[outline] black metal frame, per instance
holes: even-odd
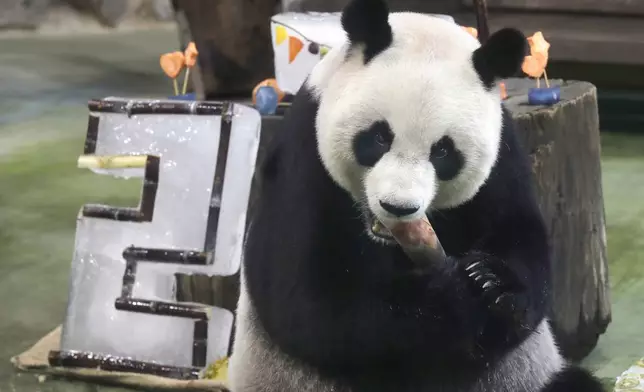
[[[120,221],[139,222],[152,222],[159,179],[159,157],[148,155],[146,159],[144,178],[140,203],[138,208],[118,207],[94,204],[88,204],[82,207],[82,215],[86,217],[108,219]]]
[[[115,308],[124,311],[194,319],[192,366],[187,368],[162,365],[111,356],[106,356],[83,352],[51,351],[49,355],[49,363],[53,366],[93,368],[99,367],[105,370],[144,373],[180,379],[197,379],[201,368],[206,366],[208,335],[209,305],[186,303],[172,303],[133,298],[132,289],[136,279],[137,263],[142,262],[165,263],[174,263],[188,265],[209,265],[214,250],[221,206],[211,203],[203,252],[188,250],[140,248],[133,245],[123,251],[126,267],[123,275],[121,295],[114,301]],[[221,200],[231,133],[234,104],[229,102],[169,101],[99,100],[90,100],[88,106],[90,111],[84,153],[90,155],[95,153],[98,137],[99,117],[92,112],[124,113],[130,116],[140,114],[174,114],[221,115],[221,134],[219,141],[218,154],[211,197]],[[159,178],[159,157],[147,156],[146,166],[142,197],[139,209],[113,207],[98,205],[86,205],[82,209],[83,216],[101,219],[109,219],[122,221],[147,222],[152,220]],[[234,279],[237,275],[218,277],[222,279]],[[222,302],[213,305],[229,308]]]

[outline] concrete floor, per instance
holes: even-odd
[[[17,374],[9,363],[9,358],[25,350],[62,321],[67,298],[67,283],[72,250],[76,215],[81,205],[88,201],[131,206],[138,201],[139,184],[95,175],[76,168],[75,160],[82,151],[87,121],[86,100],[111,95],[138,97],[166,96],[172,92],[171,84],[158,67],[158,55],[177,48],[178,40],[175,30],[159,29],[144,31],[80,37],[42,37],[0,38],[0,223],[0,319],[0,392],[29,391],[117,391],[121,389],[58,380],[41,383],[33,374]],[[584,363],[603,377],[616,377],[644,353],[644,336],[641,332],[644,324],[644,219],[644,137],[605,134],[603,138],[603,174],[607,217],[614,320],[596,349]]]

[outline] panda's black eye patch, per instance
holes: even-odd
[[[430,154],[430,161],[434,167],[438,178],[442,181],[448,181],[456,177],[463,167],[465,162],[463,154],[456,148],[453,139],[447,136],[444,136],[432,146]]]
[[[353,150],[357,161],[361,166],[372,167],[380,160],[383,155],[389,151],[394,138],[393,133],[389,125],[386,121],[379,121],[372,124],[369,128],[358,133],[353,140]]]

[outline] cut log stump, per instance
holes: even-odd
[[[250,0],[199,0],[185,1],[173,0],[174,11],[182,16],[176,20],[180,23],[180,30],[188,30],[199,52],[198,61],[200,77],[203,90],[203,98],[210,100],[234,96],[249,96],[257,83],[274,75],[272,41],[270,30],[270,19],[280,8],[279,0],[258,1]]]
[[[550,233],[553,254],[551,323],[557,340],[566,358],[575,361],[582,359],[595,348],[600,335],[604,333],[611,320],[611,313],[607,259],[605,222],[600,161],[600,140],[596,88],[588,82],[552,80],[551,85],[559,85],[561,89],[561,101],[551,106],[528,106],[527,90],[535,85],[535,81],[530,79],[511,79],[506,81],[508,98],[505,102],[516,123],[516,131],[530,155],[541,209]]]

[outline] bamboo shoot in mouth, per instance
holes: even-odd
[[[425,265],[429,263],[440,263],[445,259],[446,255],[438,238],[431,224],[425,215],[424,217],[413,221],[405,221],[392,224],[388,229],[391,235],[413,262],[419,265]]]

